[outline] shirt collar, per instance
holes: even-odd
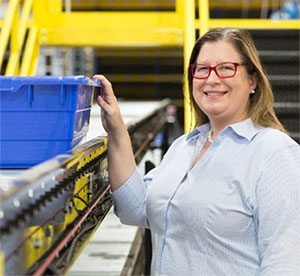
[[[187,141],[198,138],[200,134],[203,134],[208,133],[209,129],[210,131],[210,125],[211,124],[207,123],[205,124],[204,124],[196,128],[191,132],[188,134],[186,139]]]
[[[229,126],[228,127],[232,129],[236,134],[247,139],[249,141],[251,141],[254,136],[258,133],[261,128],[262,127],[259,127],[255,126],[251,118],[249,118],[245,120],[238,123],[233,124]]]
[[[222,132],[226,129],[230,128],[231,129],[238,135],[245,138],[249,141],[259,132],[260,127],[255,126],[251,118],[249,118],[245,120],[231,125],[227,126]],[[201,133],[202,135],[207,134],[210,129],[211,128],[209,123],[206,123],[196,128],[188,134],[186,139],[187,141],[198,138]]]

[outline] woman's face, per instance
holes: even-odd
[[[227,125],[241,121],[249,117],[248,110],[248,102],[250,93],[256,87],[257,81],[255,76],[249,76],[244,65],[238,65],[235,76],[231,78],[221,78],[216,75],[215,71],[211,71],[210,76],[206,79],[193,79],[193,96],[197,104],[200,108],[208,117],[211,123],[214,122],[218,124]],[[216,42],[206,42],[201,49],[196,60],[197,65],[200,63],[209,66],[215,66],[218,64],[225,62],[234,62],[239,63],[243,62],[240,56],[232,44],[226,41],[220,41]]]

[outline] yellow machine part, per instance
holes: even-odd
[[[76,180],[76,181],[73,193],[74,197],[75,196],[73,200],[74,205],[66,215],[65,218],[65,227],[69,224],[73,222],[74,220],[78,215],[78,214],[76,210],[80,211],[84,209],[86,207],[86,203],[89,203],[90,200],[89,195],[89,184],[91,180],[89,174],[85,174]],[[104,139],[104,143],[102,146],[98,148],[94,151],[83,157],[81,156],[76,159],[77,162],[78,160],[77,171],[78,171],[85,165],[87,164],[104,153],[107,149],[107,139]]]
[[[78,196],[76,197],[78,198],[75,197],[73,201],[74,203],[74,208],[79,211],[83,210],[86,206],[86,202],[87,204],[89,200],[88,195],[88,185],[89,179],[87,175],[83,175],[76,181],[74,191],[74,195]],[[72,212],[72,213],[68,215],[71,215],[66,217],[66,222],[72,222],[75,218],[77,216],[77,212]]]
[[[49,249],[52,243],[53,238],[57,232],[60,232],[60,227],[58,224],[57,226],[51,225],[46,225],[42,227],[38,226],[34,226],[26,228],[25,233],[25,238],[30,236],[30,238],[26,241],[25,246],[25,256],[24,269],[26,270],[32,266],[35,262],[38,259]]]
[[[71,162],[68,163],[67,168],[68,169],[72,167],[76,164],[77,164],[77,168],[76,166],[77,171],[83,167],[86,164],[95,158],[99,156],[104,153],[107,149],[107,140],[106,137],[103,141],[104,144],[94,151],[85,156],[79,155]]]
[[[102,154],[107,150],[107,139],[104,139],[104,144],[96,150],[91,153],[83,158],[79,160],[78,167],[77,165],[77,170],[81,169],[83,166],[91,161]]]
[[[83,202],[88,202],[88,192],[87,194],[88,186],[86,185],[89,181],[88,176],[84,175],[78,179],[75,184],[74,195],[77,194],[78,198],[74,198],[72,208],[69,208],[70,211],[65,215],[65,218],[63,223],[56,225],[34,226],[26,228],[25,233],[25,238],[30,236],[30,238],[26,241],[25,246],[25,254],[26,258],[24,266],[25,271],[30,268],[51,246],[57,236],[65,230],[67,226],[71,223],[77,218],[78,214],[77,210],[83,210],[87,205]]]
[[[86,202],[88,202],[88,185],[89,179],[87,175],[84,175],[78,179],[75,184],[74,195],[77,194],[78,198],[74,198],[73,202],[70,206],[69,211],[66,213],[65,218],[63,223],[56,225],[34,226],[26,228],[25,234],[25,238],[30,236],[30,238],[26,241],[25,246],[25,257],[26,255],[25,265],[24,269],[26,270],[32,266],[51,246],[55,240],[57,236],[65,230],[67,226],[71,223],[77,218],[78,214],[77,210],[79,211],[84,209],[86,206]]]
[[[80,211],[85,209],[87,204],[90,200],[89,196],[89,186],[90,178],[89,174],[84,174],[76,180],[74,189],[73,194],[74,196],[73,201],[66,204],[68,210],[67,210],[64,221],[63,223],[56,225],[34,226],[26,228],[24,235],[24,239],[29,237],[25,244],[25,256],[24,269],[26,270],[30,268],[51,246],[56,239],[56,237],[64,231],[69,224],[70,224],[77,218]],[[77,167],[78,171],[83,166],[105,152],[107,147],[107,140],[105,139],[104,145],[89,154],[84,158],[80,159]],[[3,275],[4,268],[4,259],[3,254],[0,254],[0,276]]]
[[[4,274],[4,256],[3,252],[0,252],[0,276],[3,276]]]

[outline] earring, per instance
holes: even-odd
[[[255,90],[253,89],[251,92],[251,94],[255,94]]]

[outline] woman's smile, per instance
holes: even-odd
[[[227,94],[227,91],[222,91],[206,90],[208,91],[204,91],[204,94],[209,98],[214,98],[212,99],[219,98],[220,98],[226,94]]]

